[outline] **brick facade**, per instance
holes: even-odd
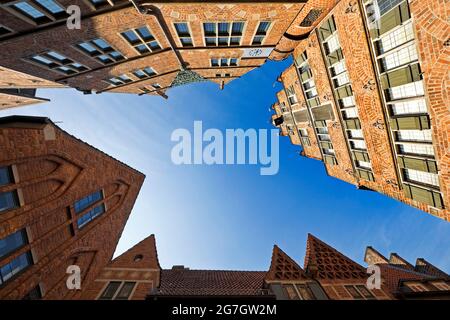
[[[327,130],[333,147],[335,162],[324,161],[328,174],[364,189],[374,190],[443,219],[449,221],[450,217],[449,211],[448,138],[449,129],[446,120],[450,114],[447,101],[448,89],[448,52],[446,42],[450,25],[445,19],[449,6],[439,1],[431,1],[424,4],[417,1],[399,1],[381,16],[381,23],[385,23],[384,27],[380,27],[378,33],[393,33],[412,22],[414,33],[410,41],[415,40],[418,56],[418,62],[412,60],[408,69],[420,64],[420,74],[411,76],[423,80],[427,112],[422,110],[421,121],[427,121],[420,127],[408,124],[400,128],[399,121],[411,121],[415,115],[397,115],[392,113],[393,104],[406,104],[415,97],[401,100],[386,100],[396,88],[396,94],[407,95],[411,92],[399,91],[403,83],[395,84],[394,90],[386,86],[386,78],[390,74],[382,70],[382,60],[378,60],[379,65],[374,64],[377,58],[377,47],[380,35],[373,32],[370,28],[372,24],[366,16],[371,0],[350,2],[340,1],[321,21],[313,32],[305,39],[298,43],[292,54],[296,64],[287,69],[280,78],[285,88],[294,84],[297,96],[302,97],[302,85],[288,76],[300,61],[304,61],[301,55],[306,53],[311,76],[314,80],[320,105],[332,104],[335,121],[326,121]],[[332,21],[332,32],[338,43],[338,58],[344,61],[357,115],[356,127],[349,126],[340,103],[340,88],[333,88],[336,79],[332,73],[331,59],[325,51],[328,39],[319,38],[328,21]],[[361,159],[354,154],[353,137],[348,136],[354,128],[359,129],[366,156],[364,160],[370,167],[361,171],[360,163]],[[432,132],[432,144],[434,153],[427,147],[431,142],[431,134],[428,142],[418,142],[399,139],[398,134],[418,135],[425,134],[429,122]],[[400,27],[391,26],[384,19],[396,10],[403,10]],[[302,145],[304,155],[318,159],[317,155],[310,154],[308,146]],[[283,102],[278,94],[278,104]],[[411,179],[411,174],[420,175]],[[391,82],[399,81],[398,77]],[[425,152],[421,148],[428,148]],[[433,167],[428,169],[424,165]]]
[[[43,299],[72,299],[80,296],[80,290],[71,291],[67,289],[66,282],[67,277],[66,270],[69,265],[78,265],[81,270],[81,287],[87,286],[110,260],[144,179],[144,175],[70,135],[59,128],[46,118],[16,116],[0,118],[0,167],[11,172],[10,183],[0,185],[1,198],[14,194],[15,204],[4,208],[2,203],[0,218],[0,239],[4,240],[17,232],[25,233],[27,240],[15,250],[0,257],[1,267],[14,263],[15,259],[26,253],[31,261],[19,273],[17,267],[12,274],[2,274],[2,282],[0,286],[0,299],[20,299],[38,286]],[[87,206],[75,208],[75,203],[89,195],[101,190],[101,199]],[[103,215],[93,210],[94,206],[103,208]],[[81,218],[91,217],[90,223],[83,223]]]

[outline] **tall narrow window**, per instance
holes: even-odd
[[[79,213],[86,209],[93,204],[103,199],[103,194],[101,190],[96,192],[95,192],[75,202],[74,207],[76,213]]]
[[[17,193],[16,189],[12,191],[2,192],[0,194],[0,212],[9,210],[19,207],[19,202]],[[0,167],[0,186],[9,184],[14,183],[13,175],[12,172],[11,167]],[[0,249],[1,251],[1,246]]]
[[[30,251],[28,251],[13,259],[7,263],[0,266],[0,285],[7,281],[20,272],[25,269],[33,263]],[[10,235],[3,239],[0,239],[0,258],[4,259],[10,255],[14,252],[22,248],[28,244],[28,240],[25,229],[22,229]]]
[[[271,24],[271,22],[266,21],[264,22],[260,22],[255,35],[252,42],[252,45],[259,45],[263,44],[265,38],[266,38],[268,30]]]
[[[144,54],[149,52],[153,52],[161,49],[161,48],[158,42],[154,37],[150,31],[146,26],[145,26],[135,29],[128,30],[121,33],[122,37],[131,45],[141,54]]]
[[[188,24],[186,23],[175,23],[174,25],[181,43],[183,47],[192,47],[193,45],[193,41],[190,33]]]
[[[110,281],[107,286],[104,290],[99,299],[104,300],[112,300],[116,294],[116,293],[119,288],[121,284],[121,282],[117,281]]]

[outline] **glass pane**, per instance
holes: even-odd
[[[221,61],[221,66],[228,66],[228,59],[226,59],[222,58]]]
[[[216,38],[206,38],[206,45],[216,45]]]
[[[87,52],[89,53],[93,53],[93,52],[97,51],[91,44],[84,42],[82,43],[80,43],[79,46]]]
[[[45,15],[40,11],[36,9],[32,6],[24,1],[23,1],[13,5],[13,6],[27,15],[30,16],[35,19],[44,17]]]
[[[103,195],[101,191],[97,191],[97,192],[91,194],[75,202],[74,207],[76,213],[78,213],[82,211],[94,203],[102,199],[103,199]]]
[[[237,64],[237,59],[236,58],[232,58],[230,61],[230,65],[232,66],[236,66]]]
[[[244,23],[242,22],[234,22],[232,28],[232,35],[242,35],[242,32],[244,27]]]
[[[44,64],[48,66],[53,64],[54,62],[44,57],[37,55],[36,55],[32,57],[32,60],[34,60],[40,63]]]
[[[122,35],[126,40],[132,44],[133,44],[140,41],[138,37],[135,33],[134,31],[130,30],[127,31],[122,33]]]
[[[18,207],[18,204],[17,195],[15,191],[9,191],[11,192],[6,192],[0,193],[0,212],[12,209]]]
[[[58,5],[55,1],[51,0],[36,0],[40,5],[44,7],[49,11],[54,14],[59,13],[64,11],[62,7]]]
[[[261,22],[259,25],[258,29],[257,30],[257,34],[263,34],[265,35],[270,25],[270,22]]]
[[[100,298],[101,299],[110,300],[113,298],[121,283],[122,282],[112,281],[111,280],[103,292]]]
[[[179,36],[189,35],[189,29],[187,23],[175,23],[175,27]]]
[[[136,46],[136,48],[140,53],[144,53],[149,52],[149,49],[143,44]]]
[[[0,185],[5,185],[9,184],[13,182],[12,180],[12,176],[10,171],[10,167],[0,167]]]
[[[49,51],[48,53],[47,51],[47,55],[48,55],[57,60],[61,62],[62,62],[64,61],[68,59],[64,56],[58,53],[53,51]]]
[[[145,40],[153,40],[154,38],[150,32],[147,27],[142,27],[138,29],[137,30],[138,34]]]
[[[216,25],[213,23],[205,23],[203,24],[204,28],[205,35],[215,35],[216,33]]]
[[[184,46],[192,46],[193,44],[192,39],[190,38],[183,38],[182,37],[181,42],[183,45]]]
[[[149,47],[153,50],[161,49],[160,48],[160,47],[157,41],[153,41],[149,43],[148,42]]]
[[[0,275],[4,282],[8,280],[31,264],[31,259],[28,252],[27,252],[12,260],[11,262],[4,266],[0,268]]]
[[[112,52],[108,54],[112,57],[112,58],[116,60],[120,60],[124,58],[119,52],[115,51]]]
[[[3,257],[16,250],[24,245],[28,243],[28,242],[25,230],[20,230],[0,240],[0,257]]]
[[[229,31],[230,25],[229,23],[219,23],[218,25],[219,35],[229,35]]]
[[[150,76],[154,75],[157,73],[152,69],[154,68],[148,67],[147,67],[143,70]]]
[[[145,78],[147,75],[141,70],[137,70],[133,72],[134,75],[139,78]]]
[[[92,41],[92,42],[103,50],[111,49],[111,46],[104,40],[100,38],[98,39],[96,39]]]
[[[129,298],[135,286],[135,282],[125,282],[119,292],[115,299],[120,300],[125,300]]]

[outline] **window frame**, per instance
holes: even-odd
[[[162,47],[160,41],[156,37],[149,26],[146,24],[141,26],[134,28],[127,29],[123,31],[119,32],[119,36],[129,45],[136,51],[138,55],[144,55],[161,51]],[[142,37],[138,30],[143,28],[146,28],[150,35],[151,35],[152,39],[147,41]],[[124,34],[128,32],[132,32],[137,38],[136,42],[134,43]],[[147,50],[146,52],[141,52],[137,47],[141,46],[144,45]],[[152,42],[156,42],[159,48],[152,49],[149,44],[154,43]]]
[[[108,42],[108,41],[101,37],[96,38],[76,43],[75,45],[72,45],[73,48],[85,55],[89,57],[94,59],[103,65],[111,65],[111,64],[126,60],[127,58],[122,52],[118,50]],[[105,50],[96,44],[95,44],[94,40],[98,40],[99,38],[109,45],[110,50]],[[95,53],[90,53],[85,49],[80,44],[87,44],[91,46],[96,50]],[[99,57],[104,55],[109,57],[112,62],[103,62]],[[119,53],[122,58],[114,58],[111,54],[115,52]]]
[[[173,22],[173,27],[178,38],[179,44],[180,42],[181,47],[186,48],[188,48],[195,47],[194,40],[192,36],[192,30],[189,22],[181,21],[176,21],[178,22]],[[185,24],[187,27],[188,31],[188,35],[183,35],[178,32],[178,30],[176,26],[178,24]],[[183,39],[190,39],[191,44],[189,45],[185,45],[182,40]]]
[[[247,21],[243,20],[225,21],[212,21],[208,20],[202,22],[201,27],[202,31],[203,45],[206,47],[224,47],[241,46],[243,41],[247,26]],[[219,28],[220,23],[229,23],[228,36],[220,35]],[[215,24],[215,35],[207,35],[205,31],[205,24]],[[242,30],[240,35],[233,34],[233,23],[242,23]],[[218,38],[224,38],[227,37],[227,45],[221,45]],[[215,45],[208,44],[207,39],[208,38],[210,39],[215,38]],[[239,43],[235,44],[230,40],[233,38],[239,38]]]

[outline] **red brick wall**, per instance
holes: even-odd
[[[26,227],[29,238],[29,245],[1,261],[2,265],[14,257],[30,249],[33,255],[34,264],[12,280],[0,287],[0,299],[20,299],[39,283],[46,299],[66,299],[78,296],[79,292],[68,291],[66,284],[66,268],[73,263],[80,266],[83,275],[82,288],[94,279],[96,275],[110,260],[144,179],[143,175],[64,132],[49,123],[43,128],[22,128],[0,127],[0,166],[16,166],[15,185],[0,187],[0,191],[16,189],[22,194],[20,208],[3,212],[0,217],[0,239]],[[100,189],[104,189],[107,211],[79,231],[76,227],[77,216],[73,210],[74,202]],[[72,236],[70,229],[75,230]]]

